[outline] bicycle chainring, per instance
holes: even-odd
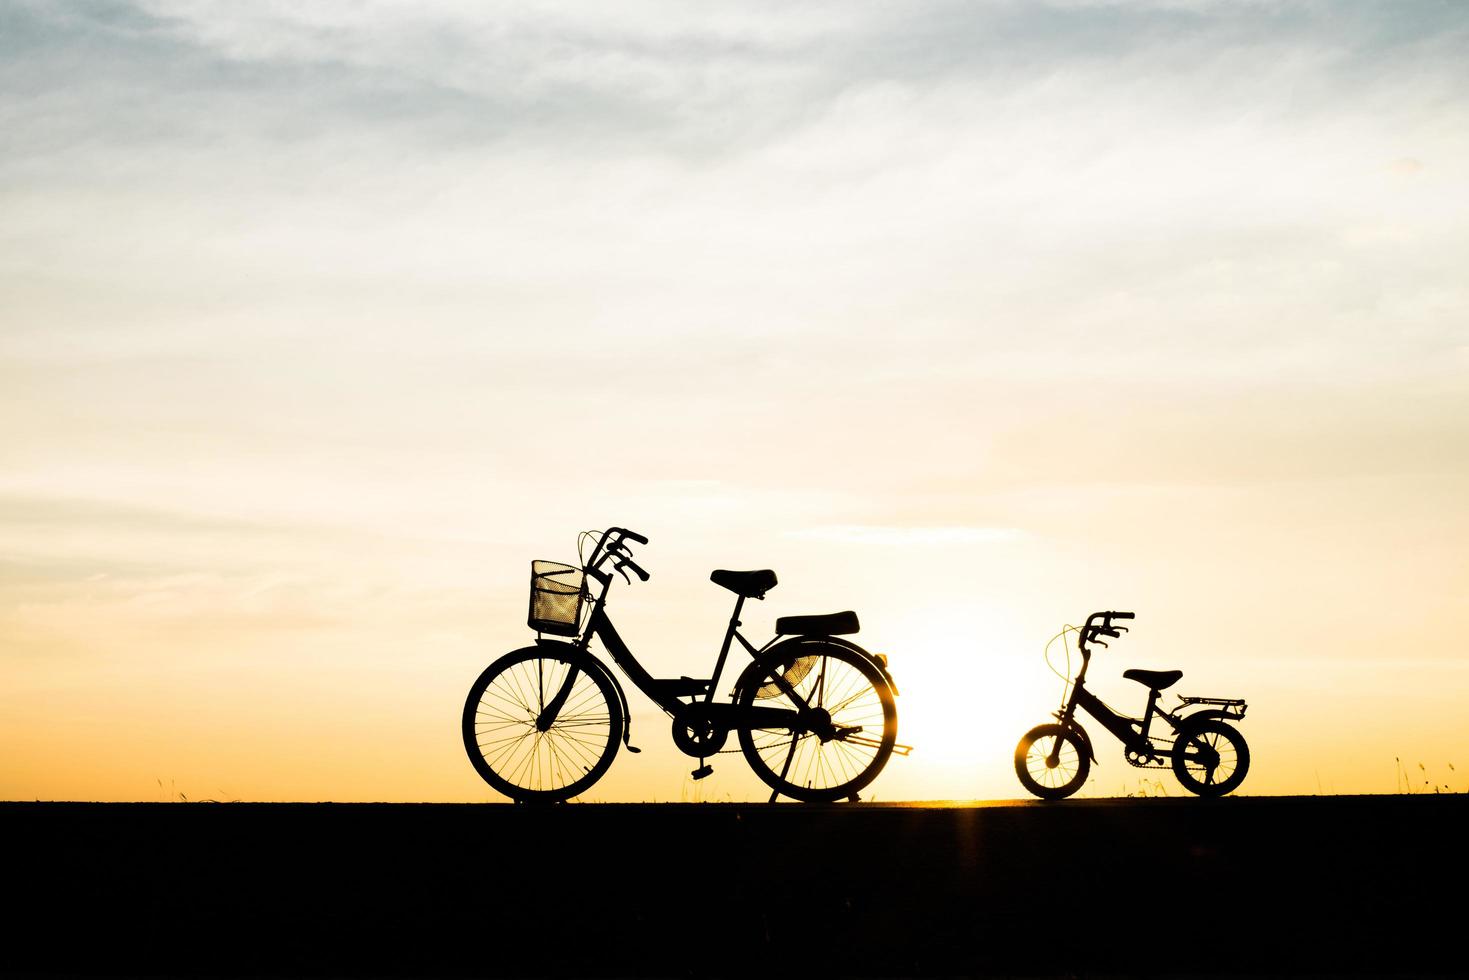
[[[672,726],[672,739],[679,750],[692,757],[702,758],[716,754],[723,748],[728,736],[728,729],[708,718],[703,705],[696,703],[686,706],[675,714]]]
[[[1132,749],[1126,749],[1125,754],[1126,761],[1131,765],[1137,768],[1148,768],[1161,769],[1167,767],[1167,763],[1151,749],[1145,753],[1140,753]]]

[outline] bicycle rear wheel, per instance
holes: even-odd
[[[518,801],[561,801],[584,793],[605,773],[614,758],[623,727],[620,698],[601,665],[584,654],[566,648],[537,646],[510,652],[487,667],[471,687],[462,716],[462,739],[474,769],[495,791]],[[570,685],[555,718],[538,725],[544,711]]]
[[[875,779],[890,757],[896,740],[897,714],[893,693],[884,676],[866,656],[847,647],[816,641],[774,650],[747,669],[736,697],[737,705],[750,708],[761,694],[760,706],[798,711],[802,703],[831,720],[827,739],[815,732],[783,728],[741,728],[738,734],[743,754],[758,777],[779,794],[808,802],[841,800],[855,794]],[[787,678],[795,697],[772,687],[777,676]],[[797,659],[812,658],[799,669],[790,669]]]
[[[1175,775],[1184,788],[1200,797],[1217,797],[1233,792],[1243,781],[1250,766],[1250,755],[1247,743],[1238,730],[1225,722],[1206,718],[1192,724],[1185,722],[1175,741],[1172,764]]]

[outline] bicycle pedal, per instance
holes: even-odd
[[[706,764],[692,771],[691,775],[694,780],[700,780],[712,774],[712,766]]]

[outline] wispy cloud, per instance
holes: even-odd
[[[1007,542],[1023,538],[1024,532],[1018,528],[957,526],[911,527],[868,525],[821,525],[790,532],[790,537],[880,547],[932,547]]]

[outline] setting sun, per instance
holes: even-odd
[[[1046,684],[1034,658],[1025,655],[1036,645],[1022,637],[1000,636],[986,629],[982,643],[964,639],[963,633],[937,626],[943,611],[935,609],[900,619],[894,634],[902,639],[895,645],[894,671],[902,694],[903,737],[917,748],[916,764],[931,782],[930,797],[949,787],[950,795],[969,797],[980,795],[977,781],[982,769],[976,765],[976,747],[1012,746],[1022,732],[1056,708],[1058,686]],[[988,610],[973,608],[974,624],[984,623]]]

